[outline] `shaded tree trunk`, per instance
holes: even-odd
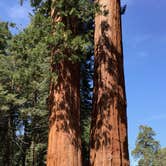
[[[47,162],[47,166],[81,166],[81,143],[80,136],[79,113],[80,106],[79,101],[79,66],[68,61],[63,61],[58,64],[58,79],[56,84],[52,83],[50,95],[51,100],[50,107],[51,107],[50,124],[49,138],[48,147]]]
[[[29,131],[28,126],[29,128],[28,121],[29,120],[25,119],[23,120],[24,130],[24,136],[22,145],[22,149],[18,162],[19,163],[21,159],[21,166],[26,166],[26,154],[27,150],[30,146],[30,141],[31,141],[29,137]]]
[[[7,126],[6,135],[4,139],[5,139],[5,146],[4,150],[5,152],[3,158],[3,164],[4,166],[8,166],[12,165],[12,147],[13,149],[12,144],[12,131],[11,127],[13,127],[12,124],[11,114],[9,114],[8,117],[7,122]]]
[[[79,93],[80,87],[80,65],[77,63],[73,63],[67,59],[63,59],[57,64],[54,62],[52,62],[52,73],[57,72],[58,76],[56,83],[52,79],[50,87],[50,100],[49,98],[50,104],[49,103],[50,110],[50,125],[48,145],[47,160],[47,166],[81,166],[81,149],[80,126],[80,91]],[[62,19],[57,18],[53,18],[54,24]],[[53,51],[51,56],[55,56]],[[52,11],[53,16],[54,11]]]
[[[15,137],[15,131],[16,127],[14,121],[15,114],[14,110],[16,110],[11,106],[10,110],[8,110],[9,112],[7,114],[6,118],[4,119],[6,122],[6,126],[8,127],[5,127],[6,133],[4,135],[4,149],[3,164],[5,166],[9,166],[13,165],[14,149],[14,143],[13,143],[15,139],[16,135]]]
[[[125,86],[123,66],[123,53],[122,46],[121,23],[120,4],[120,0],[98,0],[99,4],[104,5],[103,10],[105,10],[106,15],[100,14],[96,15],[95,20],[95,55],[94,88],[93,111],[92,116],[91,133],[90,166],[128,166],[129,164],[127,129],[126,102]]]

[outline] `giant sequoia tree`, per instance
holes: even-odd
[[[122,165],[125,166],[129,165],[127,130],[126,103],[125,84],[124,80],[123,61],[121,26],[121,15],[120,0],[98,0],[97,2],[101,5],[103,9],[104,15],[97,14],[95,18],[95,53],[94,86],[93,112],[92,115],[91,138],[90,161],[90,166],[100,166],[102,165],[107,166],[109,165],[118,166]]]
[[[50,127],[48,144],[47,165],[50,166],[78,166],[82,165],[81,146],[80,118],[80,67],[79,62],[84,56],[91,45],[91,42],[89,42],[89,33],[86,27],[89,20],[88,16],[92,12],[90,3],[86,0],[82,1],[78,0],[71,0],[66,2],[62,1],[52,1],[51,13],[53,25],[53,36],[55,36],[55,43],[52,47],[51,70],[53,76],[51,81],[50,88],[49,104],[50,112]],[[54,77],[54,73],[57,74],[57,78]]]

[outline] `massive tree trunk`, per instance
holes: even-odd
[[[50,127],[48,145],[47,162],[47,166],[81,166],[81,150],[80,127],[80,91],[79,93],[80,85],[80,67],[78,63],[73,63],[66,59],[61,60],[58,64],[52,63],[52,72],[55,72],[59,75],[56,82],[51,81],[50,92],[50,105],[49,103],[50,109]],[[54,11],[52,11],[53,22],[56,23],[62,19],[54,17]],[[56,48],[52,49],[56,51]],[[55,56],[53,51],[53,56]],[[65,56],[70,56],[69,54]]]
[[[97,14],[95,18],[95,60],[94,83],[94,91],[93,108],[91,130],[91,138],[90,161],[90,166],[128,166],[129,164],[128,148],[127,129],[126,102],[125,86],[123,66],[123,53],[122,46],[121,23],[120,4],[120,0],[98,0],[99,4],[101,4],[105,11],[106,15],[101,14]]]
[[[49,138],[48,147],[47,162],[47,166],[81,166],[81,143],[80,136],[79,113],[80,106],[79,102],[80,98],[79,97],[79,66],[68,61],[61,61],[58,66],[58,79],[56,85],[52,83],[50,95],[51,99],[50,108],[51,106],[50,125]]]

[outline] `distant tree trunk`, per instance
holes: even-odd
[[[8,166],[12,165],[12,129],[11,131],[12,124],[11,120],[11,116],[9,113],[7,121],[7,128],[6,132],[7,130],[6,134],[7,133],[5,137],[5,147],[4,151],[5,151],[3,158],[3,164],[4,166]]]
[[[73,63],[67,59],[63,59],[57,64],[54,62],[52,62],[52,72],[57,72],[58,76],[57,82],[51,81],[50,90],[50,100],[49,98],[50,104],[49,103],[50,111],[50,127],[48,144],[47,161],[47,166],[81,166],[81,150],[80,127],[80,121],[79,123],[80,117],[80,91],[79,93],[80,85],[80,73],[79,69],[80,67],[78,63]],[[54,22],[58,21],[61,19],[53,18]],[[52,53],[54,57],[54,50]],[[51,14],[53,15],[54,10]],[[56,48],[53,49],[56,50]]]
[[[5,146],[3,159],[3,163],[1,163],[5,166],[11,166],[13,162],[12,163],[13,159],[13,140],[15,137],[15,132],[14,117],[14,109],[11,108],[9,111],[9,112],[6,118],[5,119],[7,128],[6,126],[6,134],[4,136],[5,144],[4,142]]]
[[[90,165],[93,166],[128,166],[129,164],[127,129],[126,102],[125,86],[123,66],[123,57],[121,27],[120,0],[98,0],[99,4],[105,6],[105,11],[106,15],[101,14],[97,14],[95,18],[95,55],[94,88],[93,111],[92,115],[91,134]]]
[[[22,166],[25,166],[26,164],[26,154],[28,147],[29,149],[30,144],[30,140],[28,134],[28,126],[29,128],[27,119],[24,119],[23,121],[24,129],[24,133],[23,142],[21,154],[19,158],[19,162],[18,160],[19,163],[21,158],[22,164]]]

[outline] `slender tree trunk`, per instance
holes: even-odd
[[[26,154],[28,147],[29,149],[30,144],[30,140],[28,134],[28,129],[29,125],[28,127],[28,122],[27,119],[23,120],[24,130],[24,135],[22,149],[21,154],[19,158],[19,162],[18,160],[19,163],[21,159],[21,166],[25,166],[26,164]]]
[[[78,63],[73,63],[66,59],[65,59],[56,64],[52,61],[52,72],[57,72],[58,76],[56,83],[51,80],[50,93],[50,109],[51,113],[50,118],[50,127],[48,144],[47,161],[47,166],[81,166],[81,150],[80,127],[80,91],[79,93],[80,85],[80,67]],[[55,22],[62,20],[58,18],[54,19],[54,24]],[[54,50],[52,55],[54,57]],[[53,15],[54,10],[51,14]]]
[[[11,120],[11,116],[9,113],[7,121],[7,134],[5,138],[5,152],[3,158],[3,165],[6,166],[10,166],[12,163],[12,134],[11,130],[12,131],[11,129],[12,125]]]
[[[14,108],[11,108],[10,111],[7,116],[6,123],[7,127],[6,130],[6,134],[4,140],[5,138],[5,150],[4,150],[5,152],[3,158],[3,165],[6,166],[11,166],[13,163],[14,152],[13,152],[14,150],[13,141],[15,137],[15,131],[14,116]]]
[[[129,164],[127,129],[126,102],[125,86],[123,66],[123,53],[122,46],[121,23],[120,4],[120,0],[98,0],[99,4],[103,5],[106,13],[109,13],[105,15],[101,14],[96,15],[95,22],[95,55],[94,88],[93,111],[92,115],[91,134],[90,164],[92,166],[128,166]]]

